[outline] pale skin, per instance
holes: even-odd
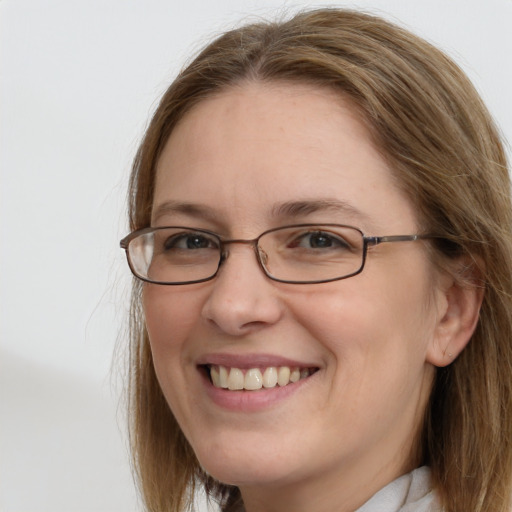
[[[465,346],[475,326],[482,294],[474,289],[458,287],[452,278],[433,269],[423,242],[384,244],[370,250],[364,272],[346,280],[314,285],[295,285],[273,282],[262,273],[250,246],[231,246],[230,255],[214,280],[199,284],[179,286],[144,285],[144,307],[157,376],[165,396],[202,466],[218,480],[240,487],[247,512],[349,512],[358,508],[383,486],[415,467],[410,457],[423,416],[437,366],[449,364]],[[282,225],[309,222],[350,224],[370,235],[416,234],[419,229],[413,206],[394,183],[390,170],[350,105],[332,92],[305,85],[245,83],[201,102],[175,127],[158,163],[152,222],[154,226],[182,225],[211,230],[227,238],[254,238],[265,230]],[[255,411],[226,409],[211,399],[201,365],[220,354],[227,360],[286,358],[318,370],[284,398],[269,396],[268,405]]]

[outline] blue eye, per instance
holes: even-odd
[[[175,249],[182,250],[189,250],[208,249],[217,248],[218,244],[216,240],[201,233],[189,232],[191,233],[180,233],[167,238],[163,244],[164,250],[171,250]]]
[[[343,238],[341,236],[323,231],[315,231],[302,234],[296,237],[290,245],[289,243],[289,247],[295,247],[318,250],[325,249],[352,249],[351,245]]]

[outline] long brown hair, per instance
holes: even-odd
[[[178,121],[198,102],[243,81],[310,83],[339,92],[356,106],[382,154],[394,171],[397,182],[414,204],[423,227],[444,237],[449,242],[436,247],[434,258],[440,261],[461,254],[477,262],[485,284],[485,294],[478,326],[468,346],[451,366],[438,369],[419,448],[421,462],[431,466],[433,483],[447,512],[509,512],[512,474],[512,214],[506,158],[497,129],[484,105],[463,72],[443,53],[407,31],[377,17],[348,10],[322,9],[300,13],[285,21],[253,24],[228,32],[210,44],[180,73],[163,97],[153,117],[135,159],[131,178],[129,219],[132,230],[149,226],[157,162],[163,146]],[[186,510],[195,486],[201,485],[227,509],[240,500],[238,489],[222,485],[204,474],[164,399],[156,379],[140,304],[141,285],[135,282],[132,301],[130,364],[130,429],[134,463],[147,509],[156,512]]]

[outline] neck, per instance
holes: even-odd
[[[314,479],[310,478],[304,482],[296,481],[292,484],[282,483],[277,483],[264,489],[257,487],[240,487],[246,512],[312,512],[353,512],[360,507],[382,488],[397,478],[413,469],[397,461],[384,465],[376,465],[369,471],[367,466],[358,470],[351,469],[345,473],[340,471],[317,474]]]

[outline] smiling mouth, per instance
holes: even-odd
[[[271,389],[277,387],[283,387],[292,384],[309,377],[318,371],[318,368],[301,368],[284,366],[274,367],[243,369],[218,365],[205,365],[204,367],[214,387],[234,391],[256,391],[264,389]]]

